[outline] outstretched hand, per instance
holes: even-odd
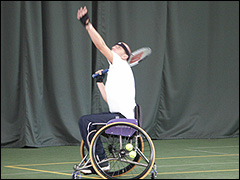
[[[80,18],[81,18],[87,13],[87,9],[85,5],[83,9],[82,6],[79,10],[78,8],[77,19],[80,20]]]
[[[77,19],[82,21],[83,18],[85,22],[83,22],[84,25],[88,24],[89,20],[88,16],[87,19],[84,19],[84,16],[87,15],[87,9],[85,5],[84,8],[80,7],[82,8],[78,9],[77,15]]]

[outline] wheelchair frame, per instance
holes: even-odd
[[[101,123],[101,129],[91,131],[88,137],[89,137],[91,133],[96,132],[91,142],[92,143],[88,142],[89,146],[89,152],[85,153],[86,149],[84,150],[84,142],[81,143],[80,152],[82,160],[79,164],[74,166],[75,171],[71,174],[73,179],[81,179],[81,174],[79,171],[84,168],[88,168],[92,167],[96,173],[101,177],[105,179],[112,178],[124,178],[123,175],[127,174],[135,168],[144,169],[138,174],[132,174],[132,178],[133,179],[142,179],[146,177],[152,169],[151,178],[154,179],[157,175],[155,160],[155,150],[154,145],[151,139],[147,133],[139,126],[139,120],[135,119],[121,119],[117,118],[109,121],[108,123]],[[122,168],[112,172],[107,172],[103,171],[99,165],[102,161],[98,162],[95,152],[96,150],[96,144],[99,139],[104,139],[105,135],[107,140],[111,138],[119,139],[119,144],[111,149],[112,144],[108,145],[105,151],[110,151],[111,157],[104,161],[114,162],[121,163]],[[128,142],[134,142],[134,148],[133,148],[136,153],[136,157],[132,159],[129,157],[129,153],[123,145]],[[134,114],[138,114],[138,119],[140,119],[141,112],[138,106],[138,110]],[[144,143],[149,145],[149,149],[144,147]],[[131,179],[131,178],[127,177],[127,179]],[[95,123],[94,125],[99,125]]]

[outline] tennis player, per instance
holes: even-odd
[[[117,117],[122,118],[134,119],[134,109],[136,105],[135,100],[135,83],[134,76],[132,70],[127,61],[130,57],[131,51],[128,45],[123,42],[119,42],[110,49],[105,43],[100,35],[92,25],[88,16],[87,9],[86,7],[81,7],[77,13],[77,19],[81,21],[88,33],[92,41],[96,47],[106,58],[109,64],[109,69],[106,81],[106,83],[103,82],[105,75],[101,73],[102,70],[95,72],[100,74],[97,78],[96,82],[100,92],[103,98],[107,103],[109,108],[109,112],[105,112],[97,114],[86,115],[82,116],[79,120],[79,127],[82,138],[84,141],[87,149],[89,150],[87,140],[87,136],[89,132],[95,129],[95,126],[92,124],[101,123],[107,123],[108,121]],[[99,141],[97,144],[96,153],[98,157],[99,162],[106,158],[101,142]],[[108,162],[104,162],[106,163],[98,164],[101,166],[102,170],[106,171],[110,169],[110,166]],[[81,172],[85,174],[93,174],[93,167],[90,168],[82,169]],[[90,136],[90,142],[93,137],[94,133]]]

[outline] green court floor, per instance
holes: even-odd
[[[156,151],[156,161],[158,174],[157,179],[239,179],[239,138],[228,138],[224,139],[190,139],[168,140],[153,140]],[[80,159],[79,148],[78,146],[60,146],[58,147],[34,148],[1,148],[1,179],[70,179],[73,171],[73,165],[79,163]],[[92,175],[84,176],[83,174],[82,179],[100,179],[100,177],[96,175]],[[145,178],[150,179],[150,175]]]

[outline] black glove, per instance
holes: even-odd
[[[103,82],[104,78],[105,78],[105,74],[103,74],[96,77],[96,82]]]
[[[81,18],[80,19],[80,20],[85,27],[90,21],[89,16],[88,18],[88,13],[87,13]],[[87,23],[87,21],[88,21],[88,22]]]

